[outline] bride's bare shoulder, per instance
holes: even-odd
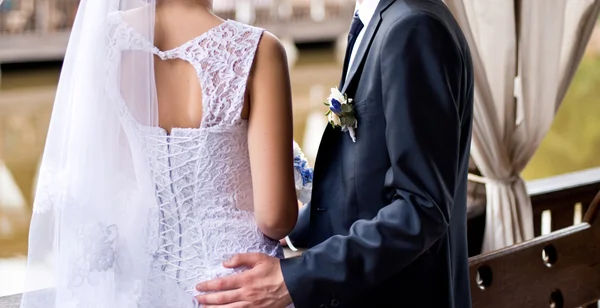
[[[258,62],[276,64],[272,62],[276,62],[278,64],[285,63],[287,66],[287,58],[285,49],[283,45],[279,39],[274,35],[268,31],[264,31],[262,38],[258,45],[257,53],[256,57]]]

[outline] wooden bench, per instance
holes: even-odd
[[[600,218],[598,213],[600,209],[600,193],[598,193],[588,208],[582,223],[565,228],[520,244],[487,254],[470,258],[470,269],[471,289],[474,308],[497,307],[551,307],[555,308],[572,307],[598,307],[597,303],[600,298]]]

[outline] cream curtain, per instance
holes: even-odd
[[[472,156],[483,177],[470,176],[471,180],[485,183],[487,198],[486,225],[483,247],[483,252],[499,249],[534,237],[531,204],[520,174],[547,133],[580,61],[596,21],[600,7],[600,0],[445,0],[464,32],[471,48],[475,73],[475,99]]]

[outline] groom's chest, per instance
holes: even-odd
[[[362,61],[361,66],[357,71],[350,83],[345,89],[345,93],[354,103],[354,109],[358,124],[356,131],[356,142],[353,142],[347,132],[343,132],[338,128],[327,127],[321,142],[317,164],[322,163],[315,168],[338,169],[332,174],[342,175],[342,178],[353,178],[365,175],[363,172],[371,173],[368,169],[382,167],[388,159],[386,155],[385,138],[385,119],[382,101],[383,95],[379,54],[380,50],[379,39],[376,34],[372,39],[370,48],[362,59],[355,59],[355,61]]]
[[[345,84],[341,85],[342,90],[357,104],[368,99],[375,100],[380,100],[382,92],[381,73],[381,53],[386,30],[378,26],[372,35],[360,36],[357,40],[353,53],[348,71],[341,72],[347,76]],[[357,51],[363,48],[365,52]]]
[[[381,72],[379,52],[379,46],[377,46],[377,38],[374,38],[371,47],[362,60],[361,66],[352,80],[346,89],[347,96],[353,100],[357,118],[362,124],[361,131],[370,131],[376,127],[370,122],[379,122],[383,125],[383,106],[382,102],[383,98],[383,91],[381,77]]]

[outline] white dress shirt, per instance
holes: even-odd
[[[356,3],[356,10],[360,19],[364,26],[360,32],[353,47],[349,63],[348,70],[346,73],[347,78],[354,60],[358,49],[364,36],[364,34],[376,10],[380,0],[363,0],[362,4]]]

